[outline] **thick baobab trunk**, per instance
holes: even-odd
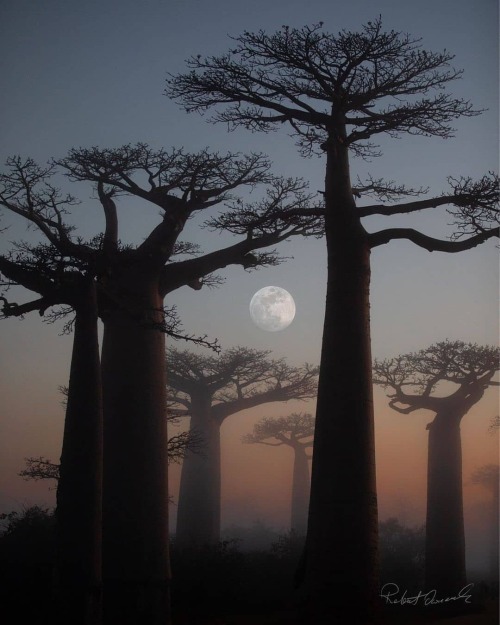
[[[77,303],[73,347],[58,487],[56,512],[58,551],[58,583],[60,611],[58,615],[58,622],[79,625],[95,625],[101,622],[101,512],[102,490],[102,406],[95,285],[91,279],[86,279],[82,284]]]
[[[292,490],[291,519],[291,529],[301,536],[305,536],[307,529],[307,521],[310,486],[310,480],[307,454],[305,447],[299,443],[293,446],[294,452],[294,460]]]
[[[169,621],[169,583],[167,457],[165,347],[164,335],[157,325],[163,320],[162,303],[155,281],[140,277],[128,286],[133,290],[134,313],[114,311],[104,317],[105,328],[102,359],[104,414],[103,548],[104,619],[107,625],[166,625]]]
[[[450,413],[438,413],[433,422],[428,425],[429,435],[428,460],[425,581],[427,590],[435,589],[440,597],[455,596],[466,584],[464,523],[462,487],[462,458],[460,428],[461,415],[457,418],[455,410]]]
[[[375,465],[369,302],[370,268],[370,252],[365,233],[356,218],[349,181],[347,155],[344,151],[341,158],[328,154],[325,200],[326,209],[325,228],[328,257],[328,280],[318,393],[305,567],[305,593],[308,624],[366,624],[375,619],[378,608],[378,522]]]
[[[201,449],[196,452],[188,451],[183,462],[180,485],[177,520],[176,543],[180,549],[195,549],[208,545],[216,544],[220,539],[221,472],[220,423],[210,416],[211,396],[192,396],[192,412],[190,430],[201,438]]]

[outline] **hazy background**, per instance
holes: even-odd
[[[301,159],[286,132],[252,135],[247,132],[226,133],[224,127],[211,125],[198,115],[188,116],[162,94],[167,73],[183,71],[189,55],[222,53],[232,44],[226,35],[262,28],[271,32],[284,24],[298,27],[323,20],[326,30],[355,29],[382,13],[384,26],[422,37],[424,47],[456,53],[455,66],[465,70],[463,79],[451,86],[455,95],[472,100],[477,107],[488,109],[482,116],[457,122],[457,138],[449,140],[404,137],[400,140],[380,140],[384,156],[371,162],[353,161],[352,174],[381,176],[412,186],[429,186],[434,195],[446,190],[446,175],[479,176],[498,167],[498,8],[496,0],[349,1],[321,0],[254,0],[248,3],[235,0],[90,0],[83,4],[72,0],[4,0],[0,5],[0,59],[2,80],[0,150],[1,162],[9,155],[31,156],[42,163],[52,157],[63,157],[71,147],[113,147],[140,140],[156,147],[184,146],[187,151],[202,149],[267,152],[277,173],[307,178],[313,191],[323,188],[323,159]],[[408,242],[396,242],[373,251],[372,310],[373,355],[381,358],[420,348],[446,338],[489,344],[497,343],[498,251],[491,242],[461,254],[428,253]],[[241,268],[225,270],[226,283],[217,290],[196,292],[186,287],[171,294],[165,303],[177,306],[186,332],[218,338],[224,349],[237,345],[273,350],[275,357],[285,356],[291,364],[318,363],[326,277],[324,241],[295,239],[279,248],[285,256],[295,257],[279,267],[246,274]],[[24,320],[3,320],[0,326],[0,391],[1,395],[0,512],[38,503],[54,506],[55,494],[44,482],[24,482],[17,474],[25,457],[43,455],[58,462],[64,414],[58,387],[68,380],[71,337],[59,335],[63,325],[46,325],[35,313]],[[289,518],[292,450],[242,445],[240,439],[259,418],[302,410],[314,412],[314,402],[265,405],[229,418],[223,426],[223,524],[251,525],[256,519],[278,528],[286,528]],[[381,519],[395,515],[408,524],[424,522],[427,430],[431,415],[422,411],[406,417],[389,410],[383,392],[376,388],[377,473]],[[464,476],[469,567],[476,568],[484,563],[487,549],[480,536],[484,533],[487,492],[468,483],[473,469],[498,460],[498,438],[486,434],[490,418],[498,413],[496,392],[490,390],[463,420]],[[266,285],[282,286],[293,295],[298,310],[293,324],[280,333],[266,333],[253,325],[247,309],[253,292]],[[159,220],[156,209],[125,198],[120,200],[121,237],[124,242],[138,243]],[[79,184],[70,188],[83,202],[73,213],[81,236],[90,236],[102,230],[102,218],[90,185]],[[429,211],[400,221],[442,237],[450,220],[446,213]],[[181,238],[200,243],[205,252],[232,243],[235,239],[200,230],[193,219]],[[5,213],[0,224],[10,226],[1,238],[2,249],[9,249],[9,241],[34,237],[16,217]],[[171,469],[171,492],[176,498],[180,467]],[[375,231],[387,223],[379,216],[366,225]],[[12,300],[24,301],[26,293],[11,291]]]

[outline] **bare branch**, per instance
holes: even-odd
[[[499,204],[499,177],[494,172],[490,172],[476,182],[469,177],[463,177],[456,179],[449,177],[449,181],[453,188],[454,194],[453,208],[448,209],[448,213],[454,217],[454,224],[458,230],[452,238],[456,239],[486,232],[498,226],[500,221]]]
[[[437,251],[451,253],[456,253],[471,249],[483,243],[491,238],[500,236],[500,228],[494,228],[481,233],[464,240],[458,241],[445,241],[431,237],[413,229],[407,228],[392,228],[373,233],[367,236],[372,248],[389,243],[390,241],[398,239],[406,239],[423,248],[431,252]]]
[[[52,479],[58,481],[59,477],[59,465],[51,462],[50,460],[41,456],[36,458],[32,457],[25,458],[26,467],[17,474],[27,481],[32,480],[36,481],[47,479]]]
[[[70,234],[73,228],[63,222],[63,218],[69,208],[79,203],[74,197],[68,194],[63,196],[59,190],[51,184],[50,180],[54,173],[54,166],[43,168],[36,164],[33,159],[23,159],[17,156],[8,158],[6,162],[6,172],[0,174],[0,205],[12,213],[21,216],[36,227],[61,254],[71,255],[82,260],[87,260],[91,254],[90,250],[84,245],[71,241]]]
[[[392,180],[387,181],[381,178],[375,179],[370,174],[364,183],[358,176],[357,183],[353,188],[354,195],[358,197],[367,196],[372,196],[376,197],[381,201],[394,201],[399,197],[418,196],[425,193],[429,190],[422,187],[418,189],[409,188],[404,185],[400,185]],[[358,210],[361,216],[366,216],[370,214],[382,214],[379,212],[369,212],[376,207],[362,207]],[[380,209],[387,209],[385,206]],[[384,212],[383,214],[389,214]]]
[[[182,462],[188,452],[202,455],[205,444],[203,436],[196,432],[190,430],[173,436],[168,439],[167,448],[168,462],[178,464]]]

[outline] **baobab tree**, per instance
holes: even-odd
[[[419,39],[394,31],[383,31],[381,18],[368,22],[357,32],[343,30],[336,36],[324,31],[322,23],[301,28],[284,27],[273,33],[247,31],[232,39],[231,48],[224,55],[207,57],[200,55],[188,59],[189,72],[169,77],[165,94],[182,104],[187,112],[216,110],[210,120],[230,127],[267,132],[284,125],[291,129],[302,155],[325,154],[324,209],[300,212],[323,215],[328,264],[327,292],[316,419],[315,443],[308,528],[305,588],[312,622],[366,622],[378,605],[377,501],[375,477],[369,311],[370,250],[397,240],[407,240],[428,251],[453,252],[468,250],[499,234],[497,225],[498,177],[490,173],[476,181],[468,177],[449,177],[450,190],[431,198],[425,189],[413,189],[381,179],[351,181],[350,156],[373,157],[380,154],[372,139],[384,134],[394,138],[404,134],[450,138],[453,134],[452,121],[479,114],[468,101],[453,97],[446,88],[463,73],[451,67],[452,53],[423,50]],[[443,208],[455,219],[450,240],[441,240],[417,230],[398,226],[367,233],[362,222],[365,217],[405,215]],[[356,200],[368,196],[376,197],[376,205],[356,206]],[[421,194],[423,199],[404,199]]]
[[[164,309],[164,297],[184,284],[196,289],[214,281],[213,272],[233,263],[249,269],[280,263],[276,252],[257,251],[299,234],[314,233],[317,217],[293,217],[291,222],[282,219],[283,208],[296,209],[310,203],[311,199],[302,180],[275,178],[269,172],[269,162],[261,155],[213,154],[203,151],[193,155],[180,150],[153,150],[143,143],[109,150],[96,148],[72,150],[68,156],[42,169],[30,159],[12,157],[1,179],[0,202],[3,207],[34,225],[47,242],[37,247],[17,244],[11,253],[0,257],[0,270],[9,285],[20,285],[40,295],[36,300],[19,306],[4,297],[4,316],[45,311],[56,304],[74,307],[74,300],[82,297],[86,320],[93,319],[87,344],[74,340],[89,357],[96,357],[96,310],[104,325],[104,331],[100,369],[94,359],[91,374],[83,368],[82,379],[91,385],[88,396],[95,398],[94,414],[98,415],[102,380],[104,466],[103,503],[103,575],[105,582],[105,620],[115,623],[152,623],[168,621],[168,519],[166,422],[165,334],[169,329],[168,309]],[[227,201],[230,209],[240,213],[243,224],[248,212],[262,216],[259,226],[248,231],[242,240],[225,248],[184,260],[176,260],[177,253],[192,254],[196,247],[178,240],[188,218],[198,211],[205,210]],[[61,195],[51,178],[62,171],[72,181],[85,181],[93,184],[103,215],[103,232],[88,243],[79,239],[65,221],[65,215],[76,203],[75,197]],[[120,244],[117,199],[126,194],[162,210],[160,222],[136,248]],[[265,182],[267,190],[251,207],[240,202],[235,192]],[[88,447],[89,475],[94,475],[99,454]],[[88,424],[80,424],[99,445],[99,424],[92,431]],[[82,389],[79,378],[72,375],[74,389]],[[73,436],[72,455],[80,454]],[[88,286],[88,298],[83,298],[83,283]],[[73,356],[82,362],[79,350]],[[65,435],[76,430],[66,427]],[[78,488],[72,494],[79,498]]]
[[[57,494],[56,526],[57,530],[57,620],[62,623],[71,621],[78,625],[93,625],[101,622],[101,513],[102,491],[102,430],[103,424],[101,382],[97,324],[97,297],[93,275],[89,264],[91,247],[70,240],[70,229],[61,219],[62,213],[77,202],[71,195],[63,196],[48,180],[52,168],[41,168],[29,159],[12,158],[8,163],[10,171],[0,176],[0,205],[28,220],[44,235],[48,243],[39,245],[17,244],[10,254],[0,257],[0,274],[8,280],[2,283],[3,288],[20,285],[39,294],[40,298],[19,305],[3,298],[2,317],[22,316],[37,309],[42,316],[48,308],[62,305],[62,312],[53,313],[55,317],[62,315],[69,306],[74,312],[74,335]],[[78,251],[79,258],[68,256]]]
[[[178,506],[176,541],[180,548],[198,548],[203,545],[217,543],[220,539],[221,493],[221,452],[220,429],[224,421],[230,416],[243,410],[267,403],[310,399],[316,395],[318,369],[307,364],[301,367],[293,367],[287,364],[284,359],[271,359],[269,351],[237,347],[226,351],[218,357],[211,355],[207,356],[173,349],[167,351],[168,380],[171,391],[171,400],[184,407],[190,416],[190,431],[199,436],[203,442],[201,453],[187,453],[184,459],[181,476]]]
[[[310,480],[308,461],[311,456],[307,454],[307,449],[313,445],[314,419],[310,413],[293,413],[287,416],[273,418],[269,417],[262,419],[254,425],[253,432],[242,437],[243,442],[250,444],[261,444],[271,446],[280,446],[285,445],[293,448],[294,456],[291,507],[291,530],[304,537],[307,529],[307,517],[309,500]]]
[[[498,383],[493,379],[499,368],[498,348],[448,340],[434,344],[423,350],[374,363],[374,382],[390,390],[390,407],[403,414],[409,414],[421,409],[433,412],[436,417],[426,426],[429,432],[428,453],[425,579],[427,590],[435,589],[446,597],[458,592],[466,583],[465,548],[462,484],[462,456],[460,426],[463,417],[483,396],[487,388]]]
[[[499,575],[499,533],[500,521],[499,517],[500,507],[499,493],[500,483],[500,468],[498,464],[489,464],[478,468],[471,474],[471,482],[477,485],[481,485],[489,491],[491,498],[489,520],[490,542],[490,569],[489,573],[491,582],[494,586],[494,592],[498,593]]]

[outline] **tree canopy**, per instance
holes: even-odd
[[[208,394],[211,398],[210,417],[220,422],[235,412],[268,402],[311,399],[316,393],[318,368],[307,363],[300,367],[294,367],[287,364],[284,358],[276,359],[270,358],[270,350],[257,350],[240,346],[224,351],[220,356],[210,355],[203,355],[185,350],[169,349],[167,355],[168,383],[171,389],[170,400],[179,404],[185,408],[188,415],[191,411],[193,398],[200,394]]]
[[[270,130],[274,123],[290,122],[301,146],[309,150],[322,146],[328,139],[328,129],[333,115],[341,113],[353,129],[344,140],[358,155],[375,156],[374,146],[367,142],[373,136],[385,132],[395,136],[401,133],[432,135],[447,137],[453,133],[450,123],[457,117],[478,115],[471,104],[441,91],[444,86],[460,77],[462,72],[449,67],[454,56],[447,52],[434,53],[421,49],[420,39],[394,31],[383,32],[381,17],[369,21],[357,32],[343,30],[336,36],[324,31],[322,22],[300,28],[284,26],[271,35],[261,30],[254,33],[246,31],[233,39],[235,46],[227,53],[217,57],[203,58],[199,55],[188,60],[191,73],[171,77],[167,82],[167,94],[182,101],[187,111],[203,111],[217,105],[222,109],[215,113],[214,120],[255,130]]]
[[[157,267],[160,272],[160,288],[163,295],[185,284],[197,289],[221,281],[213,272],[235,262],[249,269],[280,263],[280,259],[275,251],[259,252],[261,248],[271,246],[295,234],[317,234],[318,217],[303,217],[291,213],[291,222],[284,222],[282,213],[309,206],[314,200],[303,180],[274,177],[270,172],[270,162],[261,154],[242,155],[210,153],[206,150],[191,154],[180,149],[154,150],[144,143],[128,144],[115,149],[87,148],[72,149],[67,157],[40,166],[31,158],[12,157],[7,160],[5,170],[0,176],[0,206],[28,221],[42,236],[42,243],[33,244],[22,241],[13,244],[12,250],[0,257],[0,267],[4,287],[21,285],[41,296],[36,300],[19,305],[2,296],[4,316],[20,316],[36,309],[43,315],[49,307],[74,305],[75,283],[82,272],[97,277],[100,293],[100,312],[117,305],[134,314],[134,303],[109,283],[119,276],[119,264],[142,263]],[[206,227],[219,231],[226,229],[247,236],[235,245],[202,256],[199,247],[177,240],[187,220],[195,212],[209,209],[224,202],[232,213],[232,224],[241,222],[238,231],[227,228],[222,217],[207,219]],[[76,233],[71,214],[80,202],[75,196],[61,191],[55,183],[62,173],[70,180],[90,182],[94,186],[102,211],[104,227],[93,239],[86,241]],[[132,196],[161,208],[161,222],[135,247],[123,245],[120,241],[117,203],[122,195]],[[265,196],[253,204],[244,204],[235,191],[244,187],[252,188],[259,184],[267,185]],[[259,216],[260,226],[251,230],[244,225],[249,212]],[[166,327],[174,336],[179,324],[170,308]]]
[[[376,360],[374,364],[374,382],[391,390],[389,405],[397,411],[406,414],[422,408],[437,410],[444,399],[455,398],[471,405],[478,401],[477,392],[481,397],[488,386],[498,386],[498,381],[493,379],[499,369],[499,351],[497,347],[485,346],[459,341],[446,340],[432,345],[425,349],[380,361]],[[443,397],[443,386],[446,382],[451,383],[451,392]]]
[[[452,68],[453,55],[447,51],[435,52],[423,50],[420,39],[394,31],[383,31],[381,17],[367,23],[357,32],[343,30],[337,35],[326,32],[322,23],[300,28],[283,27],[271,35],[262,30],[232,37],[234,45],[226,54],[204,58],[200,54],[187,60],[189,73],[169,76],[165,93],[182,104],[187,112],[215,110],[210,120],[225,123],[231,128],[241,126],[257,132],[274,130],[286,123],[290,126],[302,152],[307,155],[325,151],[337,141],[356,156],[373,157],[382,154],[372,139],[383,133],[393,137],[408,134],[448,138],[454,135],[452,124],[455,119],[482,113],[466,100],[454,97],[445,89],[462,75],[462,71]],[[401,203],[402,198],[427,194],[428,188],[413,189],[390,180],[370,177],[352,184],[352,192],[356,197],[371,196],[384,203],[355,208],[359,218],[375,215],[411,214],[417,211],[444,206],[453,219],[452,241],[441,241],[410,228],[389,228],[367,235],[371,247],[382,245],[394,239],[407,239],[430,251],[459,252],[498,234],[498,176],[490,171],[476,181],[468,176],[448,177],[449,189],[440,196]]]
[[[251,444],[258,443],[271,446],[277,446],[286,445],[293,446],[298,445],[306,447],[312,446],[313,442],[314,428],[314,417],[309,413],[293,413],[287,416],[277,417],[266,417],[262,419],[254,425],[253,432],[244,436],[241,440],[245,443]]]

